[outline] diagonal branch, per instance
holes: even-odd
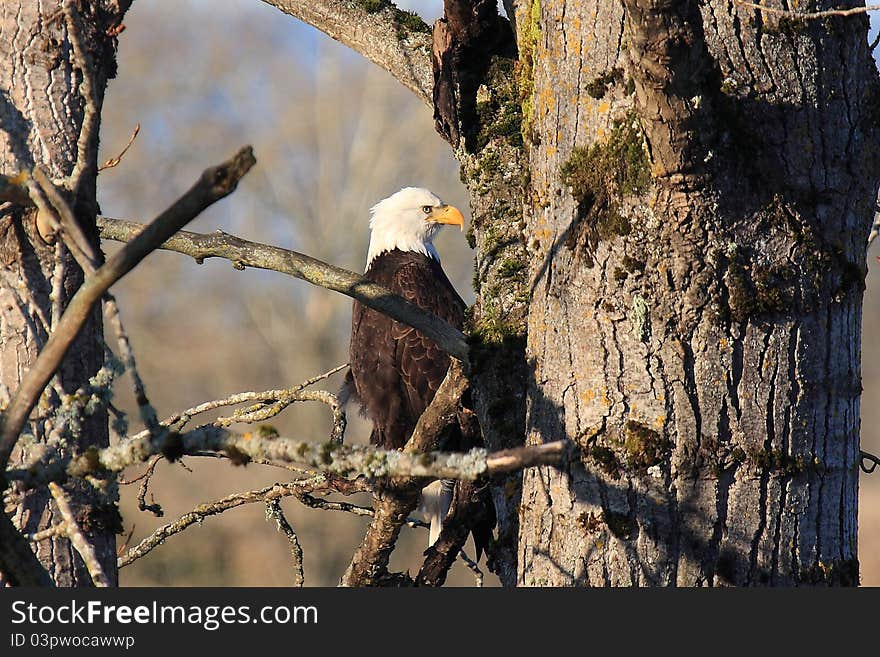
[[[303,552],[297,536],[294,530],[284,515],[278,498],[266,501],[266,510],[267,518],[271,518],[275,520],[277,529],[287,536],[293,562],[293,569],[294,577],[293,586],[301,588],[304,584]]]
[[[87,278],[71,300],[66,310],[31,368],[14,394],[4,414],[0,436],[0,471],[4,470],[14,447],[30,413],[49,380],[58,369],[69,348],[87,319],[93,307],[113,284],[134,268],[140,261],[183,226],[212,204],[232,192],[239,181],[255,162],[251,147],[245,147],[226,163],[207,169],[193,187],[151,223],[134,239],[113,256],[91,276]]]
[[[261,0],[266,3],[316,28],[362,55],[388,72],[427,104],[431,104],[433,77],[431,58],[431,30],[416,14],[398,9],[393,3],[387,0]]]
[[[418,504],[421,496],[421,490],[428,482],[422,478],[407,477],[389,480],[378,485],[373,496],[374,516],[341,581],[341,585],[352,587],[372,586],[401,582],[388,574],[387,565],[405,520]],[[468,384],[459,364],[453,361],[444,379],[431,402],[419,418],[412,435],[403,449],[404,454],[426,454],[437,447],[442,431],[456,419],[460,399]]]
[[[109,587],[111,584],[104,571],[98,559],[93,545],[86,539],[70,505],[67,495],[58,483],[50,482],[49,489],[51,494],[64,521],[67,535],[76,550],[81,556],[92,579],[93,583],[96,587]]]
[[[436,342],[442,349],[462,362],[468,362],[468,346],[463,333],[429,312],[411,303],[380,285],[370,282],[361,275],[297,252],[269,245],[248,241],[220,231],[210,234],[181,231],[165,241],[159,248],[186,254],[199,262],[212,257],[227,259],[238,269],[249,267],[271,270],[290,275],[318,286],[338,292],[357,300],[367,306],[419,330]],[[135,238],[143,228],[143,224],[99,216],[97,220],[101,238],[110,240],[127,242]]]

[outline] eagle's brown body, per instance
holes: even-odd
[[[449,367],[449,356],[421,332],[356,302],[353,307],[350,352],[350,365],[355,393],[365,413],[374,423],[370,442],[387,449],[401,449],[409,438],[419,417],[433,398]],[[430,311],[461,330],[463,324],[465,305],[436,260],[420,253],[395,249],[374,258],[365,274],[366,278],[386,287],[415,304]],[[457,449],[460,445],[445,445],[447,449]]]
[[[346,384],[348,395],[358,400],[363,411],[373,422],[371,443],[387,449],[400,449],[407,443],[419,418],[431,401],[446,375],[450,363],[449,356],[421,332],[354,301],[350,350],[350,375]],[[367,279],[382,285],[411,302],[433,313],[459,329],[463,326],[466,305],[456,292],[436,259],[417,252],[394,249],[374,257],[365,274]],[[464,450],[483,445],[480,429],[473,413],[463,412],[441,439],[441,449]],[[463,525],[473,533],[478,556],[490,544],[496,516],[488,490],[484,485],[481,492],[480,512],[471,515]],[[432,523],[432,544],[452,495]],[[462,404],[468,406],[469,391],[463,395]]]

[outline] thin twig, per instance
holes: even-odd
[[[278,389],[259,392],[241,392],[222,399],[208,401],[170,416],[161,422],[161,426],[180,432],[194,416],[220,408],[251,402],[258,402],[246,408],[237,410],[231,416],[218,418],[212,425],[226,428],[237,423],[249,423],[264,422],[280,413],[292,403],[304,401],[318,401],[330,406],[333,417],[333,426],[331,434],[331,442],[340,443],[347,423],[343,408],[336,396],[328,391],[305,391],[301,389],[310,383],[306,382],[290,389]],[[143,438],[149,432],[145,431],[135,435],[132,439],[137,440]]]
[[[119,547],[116,552],[117,559],[127,550],[136,528],[136,524],[133,524],[131,529],[126,536],[123,542]]]
[[[118,166],[126,153],[132,145],[139,133],[140,127],[140,123],[137,123],[132,132],[127,143],[118,155],[107,160],[103,165],[99,166],[98,171],[99,172]]]
[[[151,479],[159,462],[163,457],[157,454],[152,460],[142,477],[141,485],[137,496],[138,508],[141,511],[148,511],[157,517],[164,517],[164,512],[161,505],[155,502],[155,499],[152,499],[152,503],[146,504],[146,497]]]
[[[275,520],[277,528],[280,531],[287,537],[293,562],[293,586],[301,588],[304,584],[303,557],[303,552],[297,536],[294,530],[285,517],[281,507],[280,498],[277,497],[266,501],[266,511],[267,517]]]
[[[122,322],[121,314],[116,298],[108,291],[104,296],[104,306],[105,314],[117,337],[117,344],[121,358],[131,378],[135,401],[138,406],[140,416],[148,431],[155,433],[162,430],[155,411],[151,404],[147,395],[145,386],[138,370],[136,361],[130,340]]]
[[[320,381],[328,378],[334,374],[348,367],[348,362],[334,367],[323,373],[310,378],[298,385],[298,389],[302,389],[312,385]]]
[[[304,492],[295,492],[293,494],[299,502],[310,508],[332,511],[338,511],[350,513],[357,516],[366,517],[372,517],[375,511],[370,507],[366,507],[342,501],[330,501],[319,498]],[[408,517],[405,521],[406,525],[412,528],[430,528],[429,523],[415,517]]]
[[[200,523],[206,518],[246,504],[269,501],[278,498],[292,496],[298,491],[321,491],[346,493],[347,485],[337,486],[337,480],[320,475],[310,480],[276,484],[259,489],[233,494],[212,502],[199,505],[173,522],[158,528],[149,536],[145,538],[119,558],[117,567],[122,568],[141,558],[160,545],[172,536],[183,531],[194,524]]]
[[[156,455],[148,464],[148,466],[143,473],[133,479],[127,480],[122,477],[118,479],[117,483],[124,486],[139,482],[145,478],[151,476],[153,470],[157,462],[163,458],[162,455]]]
[[[107,587],[111,585],[98,559],[93,546],[85,537],[71,509],[67,495],[57,483],[53,482],[49,484],[49,491],[54,499],[66,526],[68,538],[73,546],[82,558],[93,582],[96,587]]]
[[[867,474],[872,474],[880,463],[880,458],[864,451],[860,451],[860,467],[863,472]]]
[[[232,192],[241,178],[255,163],[251,148],[247,147],[240,150],[230,161],[207,170],[193,187],[157,218],[137,237],[115,254],[92,276],[88,277],[70,302],[56,329],[49,338],[30,370],[25,374],[4,415],[0,440],[0,471],[4,470],[20,433],[31,411],[47,383],[58,369],[69,348],[90,315],[92,307],[101,299],[109,287],[130,271],[145,257],[207,207]]]
[[[844,17],[861,14],[868,12],[880,10],[880,5],[872,5],[842,9],[832,9],[813,12],[798,12],[798,11],[769,7],[744,0],[735,0],[736,4],[766,13],[783,16],[794,19],[805,20],[812,20],[831,17]]]

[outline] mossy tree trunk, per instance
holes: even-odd
[[[719,1],[511,0],[517,51],[509,60],[490,39],[469,34],[470,44],[482,43],[485,67],[461,66],[479,81],[460,75],[457,115],[440,103],[437,114],[459,120],[457,148],[473,201],[478,300],[473,319],[478,393],[491,447],[525,436],[530,444],[568,437],[580,450],[566,471],[538,468],[496,490],[502,519],[498,558],[506,585],[769,585],[858,583],[857,510],[861,313],[866,248],[878,178],[877,138],[878,74],[868,49],[866,16],[799,21]],[[511,131],[508,119],[521,121],[521,132]]]
[[[0,59],[6,63],[0,70],[0,172],[11,176],[39,165],[55,180],[60,182],[88,238],[97,247],[95,184],[97,164],[97,139],[88,141],[83,155],[87,159],[75,190],[72,180],[85,113],[86,102],[81,68],[86,68],[93,82],[95,111],[98,118],[106,81],[115,74],[116,33],[130,1],[105,0],[78,3],[79,35],[88,54],[87,61],[77,61],[72,47],[67,14],[60,10],[61,2],[5,2],[0,10]],[[52,285],[58,267],[54,246],[44,242],[36,231],[35,212],[7,202],[0,207],[0,258],[4,272],[0,282],[0,389],[4,406],[47,339],[47,325],[53,323]],[[77,433],[53,432],[51,419],[63,400],[57,389],[50,389],[42,398],[27,429],[13,453],[11,466],[32,460],[39,444],[50,442],[62,452],[75,446],[107,445],[108,436],[106,412],[99,412],[86,419]],[[74,512],[111,581],[116,581],[115,527],[119,525],[117,507],[82,483],[67,488]],[[70,394],[88,382],[104,361],[101,314],[98,308],[65,359],[57,381],[62,392]],[[32,545],[38,558],[59,586],[91,585],[89,573],[66,537],[58,536]],[[7,490],[7,510],[24,533],[34,533],[59,522],[61,517],[46,488],[20,493],[13,487]],[[63,260],[62,308],[83,281],[82,272],[65,249]],[[12,580],[0,572],[0,582]]]

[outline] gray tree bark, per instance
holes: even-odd
[[[435,92],[439,131],[454,144],[471,194],[477,263],[477,300],[471,328],[475,351],[474,378],[488,444],[494,449],[522,439],[534,444],[568,437],[579,449],[568,469],[538,468],[496,487],[500,533],[494,556],[505,585],[774,585],[858,583],[857,536],[861,312],[866,246],[878,181],[877,102],[880,81],[868,47],[865,15],[806,20],[756,11],[731,2],[516,0],[504,3],[513,19],[517,49],[508,61],[504,50],[473,27],[487,22],[488,3],[446,1],[446,25],[469,21],[470,29],[459,29],[459,60],[437,56],[450,39],[435,27]],[[459,75],[444,77],[442,64],[451,60]]]
[[[723,2],[526,0],[514,2],[529,180],[525,188],[523,240],[528,250],[527,442],[536,443],[569,437],[581,450],[566,472],[544,467],[525,473],[515,579],[519,585],[741,585],[856,584],[861,314],[866,245],[877,184],[877,71],[868,48],[865,16],[802,22]]]
[[[86,57],[78,59],[72,46],[69,17],[58,2],[24,0],[0,4],[0,57],[6,63],[0,71],[0,172],[11,176],[39,165],[61,185],[82,229],[99,253],[96,223],[97,127],[106,82],[115,75],[116,35],[130,0],[105,0],[78,3],[79,33]],[[61,297],[54,306],[62,309],[82,282],[83,274],[65,249],[59,266],[55,245],[45,243],[36,230],[35,212],[10,203],[0,204],[0,356],[0,388],[4,405],[45,342],[53,321],[53,276],[59,276]],[[51,419],[62,403],[61,395],[73,393],[98,371],[104,359],[101,316],[98,308],[65,359],[55,387],[45,392],[11,459],[12,466],[32,460],[42,444],[49,442],[62,451],[108,444],[106,412],[98,412],[84,420],[80,431],[52,435]],[[116,582],[115,532],[120,525],[115,500],[99,495],[84,482],[68,487],[73,512],[111,581]],[[33,545],[38,558],[58,586],[91,585],[91,579],[82,561],[65,536],[56,536]],[[12,486],[7,492],[6,506],[16,525],[27,535],[60,522],[59,511],[46,488],[20,493]],[[81,137],[89,103],[94,107],[93,138]],[[91,78],[92,96],[89,100],[82,70]],[[0,581],[10,581],[9,573],[0,574]]]

